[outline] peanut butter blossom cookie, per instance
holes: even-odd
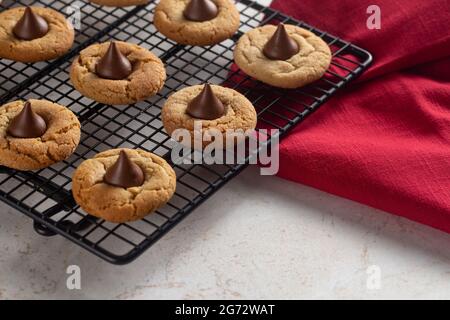
[[[147,4],[150,0],[88,0],[91,2],[97,4],[106,6],[119,7],[123,7],[130,6]]]
[[[235,63],[246,73],[256,79],[273,86],[284,88],[298,88],[320,79],[324,75],[330,64],[332,55],[329,47],[322,39],[311,32],[296,26],[279,24],[278,26],[268,25],[251,30],[242,36],[238,42],[234,52]]]
[[[227,145],[227,129],[230,133],[243,132],[255,129],[257,120],[257,114],[251,102],[244,96],[238,92],[232,89],[214,85],[205,84],[185,88],[177,92],[169,97],[162,110],[162,119],[164,127],[167,133],[172,136],[175,130],[180,129],[185,129],[189,134],[191,138],[190,143],[191,148],[197,145],[204,148],[213,141],[212,136],[219,132],[223,140],[222,142],[224,149]],[[197,132],[196,124],[201,124],[201,132]],[[233,139],[240,138],[237,136],[233,136]],[[196,140],[200,138],[200,144]],[[241,134],[242,138],[246,137]]]
[[[123,42],[112,42],[110,43],[95,44],[83,50],[77,58],[73,62],[70,73],[71,80],[75,88],[85,96],[101,103],[113,105],[131,104],[145,99],[156,94],[163,87],[166,77],[164,65],[161,60],[148,50],[137,45]]]
[[[168,202],[175,192],[176,184],[176,176],[174,171],[165,160],[151,153],[142,150],[120,149],[113,149],[98,154],[93,158],[85,161],[78,167],[73,176],[72,189],[74,198],[84,211],[92,215],[111,222],[120,223],[137,220],[143,218]]]
[[[19,170],[35,170],[47,167],[55,163],[63,160],[69,157],[75,151],[80,139],[80,124],[76,116],[66,107],[44,100],[30,100],[26,102],[20,101],[12,102],[0,107],[0,165]]]
[[[51,9],[38,7],[19,7],[0,12],[0,57],[3,58],[23,62],[32,62],[43,61],[53,59],[63,55],[72,47],[74,39],[74,30],[72,26],[63,15]]]
[[[229,0],[161,0],[156,8],[154,18],[154,23],[157,29],[164,35],[180,44],[204,46],[215,44],[229,38],[236,32],[239,27],[240,21],[239,13],[234,4]]]

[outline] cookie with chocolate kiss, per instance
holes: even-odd
[[[117,223],[139,220],[150,214],[168,202],[174,194],[176,187],[176,173],[169,164],[159,156],[143,150],[123,149],[113,149],[99,153],[92,158],[82,162],[75,171],[72,178],[72,193],[75,200],[86,213],[110,222]],[[115,184],[117,181],[120,186],[112,185],[108,177],[109,173],[113,176],[117,175],[117,178],[112,178]],[[126,177],[125,171],[134,172],[131,179]],[[144,178],[141,184],[141,170]]]
[[[28,63],[51,60],[62,56],[69,51],[73,44],[75,35],[73,27],[64,15],[50,8],[38,7],[20,7],[0,11],[0,58],[16,61]]]
[[[211,85],[207,84],[187,87],[180,90],[170,96],[167,100],[162,109],[162,122],[167,133],[171,136],[179,129],[185,129],[190,135],[191,140],[189,144],[190,148],[205,148],[213,141],[206,139],[199,141],[195,138],[204,138],[204,135],[208,135],[208,131],[213,130],[220,136],[221,134],[223,140],[222,144],[225,149],[227,146],[227,130],[235,132],[244,132],[255,129],[257,121],[257,115],[255,109],[252,104],[245,96],[233,89],[216,85]],[[202,133],[194,132],[195,126],[201,123]],[[240,140],[238,136],[232,137],[233,141]],[[177,141],[187,144],[187,141]],[[242,140],[246,138],[243,134]],[[173,139],[177,140],[176,135]]]
[[[154,24],[158,30],[168,38],[180,44],[198,46],[206,46],[219,43],[233,36],[240,26],[240,15],[233,1],[229,0],[160,0],[156,7],[154,17]]]
[[[234,50],[234,59],[239,68],[248,75],[260,81],[273,86],[283,88],[299,88],[320,79],[326,72],[330,65],[332,58],[332,54],[330,48],[324,40],[308,30],[294,25],[283,25],[281,24],[277,26],[273,25],[266,25],[250,30],[241,36]]]
[[[31,99],[25,102],[21,101],[14,101],[0,107],[0,147],[0,166],[4,166],[10,168],[23,171],[36,170],[48,167],[60,161],[67,159],[75,150],[80,140],[80,123],[75,114],[65,107],[49,101]]]
[[[163,62],[155,55],[147,49],[135,44],[118,41],[112,43],[108,42],[99,44],[94,44],[81,51],[78,57],[74,59],[70,72],[70,78],[74,87],[83,95],[97,102],[110,105],[126,105],[138,102],[146,99],[156,94],[163,88],[166,78],[166,72]]]

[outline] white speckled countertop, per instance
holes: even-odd
[[[261,177],[257,168],[251,167],[235,179],[194,212],[134,263],[124,266],[114,266],[102,261],[61,237],[44,238],[33,232],[31,220],[1,203],[0,248],[0,298],[119,298],[123,299],[208,298],[290,298],[450,298],[450,235],[370,208],[274,177]],[[66,286],[66,267],[73,264],[81,266],[81,290],[69,291]],[[381,288],[369,290],[367,286],[367,268],[376,264],[381,272]]]
[[[43,238],[33,231],[31,220],[4,204],[0,204],[0,299],[102,298],[107,299],[203,299],[257,299],[360,298],[364,299],[379,298],[450,298],[450,235],[370,208],[274,177],[260,176],[257,167],[250,167],[216,194],[137,260],[126,266],[110,265],[61,237]],[[66,270],[69,265],[78,265],[81,269],[81,290],[68,290],[66,284],[67,277]],[[368,270],[374,269],[380,271],[379,286],[368,286]]]

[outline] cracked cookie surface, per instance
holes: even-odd
[[[183,12],[190,0],[161,0],[155,10],[154,19],[154,23],[157,29],[164,35],[180,44],[189,45],[205,46],[215,44],[229,38],[239,29],[240,19],[239,13],[234,4],[229,0],[212,0],[217,6],[219,10],[218,15],[212,20],[201,22],[189,21],[184,17]]]
[[[134,103],[144,100],[160,91],[165,82],[166,74],[163,62],[155,55],[148,50],[137,45],[124,42],[116,41],[118,48],[130,61],[133,67],[133,71],[125,80],[112,80],[100,78],[95,72],[96,65],[109,48],[110,43],[94,44],[80,52],[80,55],[73,61],[70,73],[70,77],[73,84],[76,89],[85,96],[101,103],[113,105],[122,105]]]
[[[13,30],[14,27],[24,14],[25,7],[19,7],[7,10],[0,13],[0,57],[3,58],[21,62],[31,62],[44,61],[54,59],[63,55],[72,47],[74,40],[74,31],[73,27],[66,19],[63,15],[56,11],[48,8],[36,7],[32,7],[32,10],[46,20],[49,26],[49,30],[47,34],[40,38],[29,41],[22,40],[15,37]]]
[[[15,169],[24,171],[41,169],[68,158],[75,150],[80,140],[80,124],[76,116],[66,107],[44,100],[35,100],[31,99],[30,102],[34,111],[44,119],[47,125],[47,129],[44,135],[38,138],[16,138],[8,135],[7,130],[11,121],[22,109],[24,105],[25,101],[15,101],[7,104],[0,107],[0,165]]]
[[[243,131],[255,129],[257,121],[257,115],[255,109],[250,101],[244,96],[238,92],[232,89],[215,85],[211,86],[214,93],[219,100],[223,103],[225,110],[225,114],[220,118],[213,120],[204,120],[193,118],[186,112],[189,102],[193,100],[203,89],[203,85],[197,85],[181,89],[169,97],[162,109],[162,122],[167,133],[172,136],[175,130],[180,129],[185,129],[190,132],[191,140],[191,146],[194,145],[194,132],[196,131],[194,125],[200,121],[202,126],[202,132],[196,137],[205,136],[208,138],[202,140],[202,148],[210,144],[208,130],[213,129],[220,131],[223,138],[223,146],[226,147],[226,130],[232,130],[236,131],[242,129]]]
[[[320,79],[324,75],[330,64],[332,57],[330,49],[326,43],[320,38],[309,31],[299,27],[291,25],[285,25],[288,34],[300,45],[300,51],[289,59],[285,61],[268,59],[263,52],[264,47],[276,30],[276,26],[271,25],[267,25],[249,31],[241,37],[234,51],[234,58],[237,65],[247,74],[256,79],[273,86],[284,88],[298,88]]]
[[[91,2],[97,4],[106,6],[119,7],[123,7],[130,6],[147,4],[150,0],[88,0]]]
[[[72,192],[75,200],[87,213],[111,222],[120,223],[138,220],[143,218],[168,202],[175,192],[176,184],[176,175],[174,171],[166,161],[157,155],[142,150],[122,149],[114,149],[97,154],[94,158],[84,161],[76,170],[72,179]],[[103,182],[104,174],[117,160],[121,150],[125,150],[130,159],[142,169],[145,175],[145,181],[141,187],[122,188],[109,185]]]

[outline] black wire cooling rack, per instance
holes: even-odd
[[[238,1],[237,5],[241,15],[241,26],[238,33],[231,39],[210,47],[196,47],[179,45],[161,35],[152,24],[152,19],[155,3],[131,8],[109,8],[97,6],[85,1],[12,1],[4,0],[0,6],[0,10],[21,5],[33,5],[50,7],[68,15],[75,9],[81,9],[81,30],[77,30],[75,46],[67,55],[54,61],[32,64],[16,63],[0,59],[0,104],[19,99],[47,99],[66,106],[76,113],[82,125],[82,136],[80,144],[76,151],[69,159],[42,170],[31,172],[22,172],[0,167],[0,199],[32,218],[37,232],[45,236],[60,234],[109,262],[117,264],[129,263],[141,254],[197,207],[247,166],[250,160],[247,156],[245,163],[233,165],[178,165],[171,163],[177,173],[177,189],[175,195],[167,205],[140,221],[123,224],[113,224],[87,215],[74,201],[71,194],[71,177],[78,164],[99,152],[118,147],[141,148],[169,159],[168,155],[174,143],[165,132],[160,119],[161,109],[166,98],[172,93],[186,86],[207,82],[224,84],[241,92],[251,100],[258,112],[258,126],[271,129],[278,129],[281,137],[313,112],[345,85],[363,72],[373,60],[370,53],[345,41],[278,12],[249,0]],[[333,52],[333,60],[331,68],[323,78],[312,85],[298,90],[282,90],[271,87],[250,78],[233,66],[233,51],[235,43],[245,31],[269,22],[274,23],[282,22],[297,25],[310,30],[324,39],[330,46]],[[113,39],[136,43],[151,50],[165,62],[168,76],[165,86],[159,94],[143,102],[128,106],[109,106],[97,103],[84,97],[73,88],[69,80],[68,73],[72,59],[84,48],[92,43],[108,41]]]

